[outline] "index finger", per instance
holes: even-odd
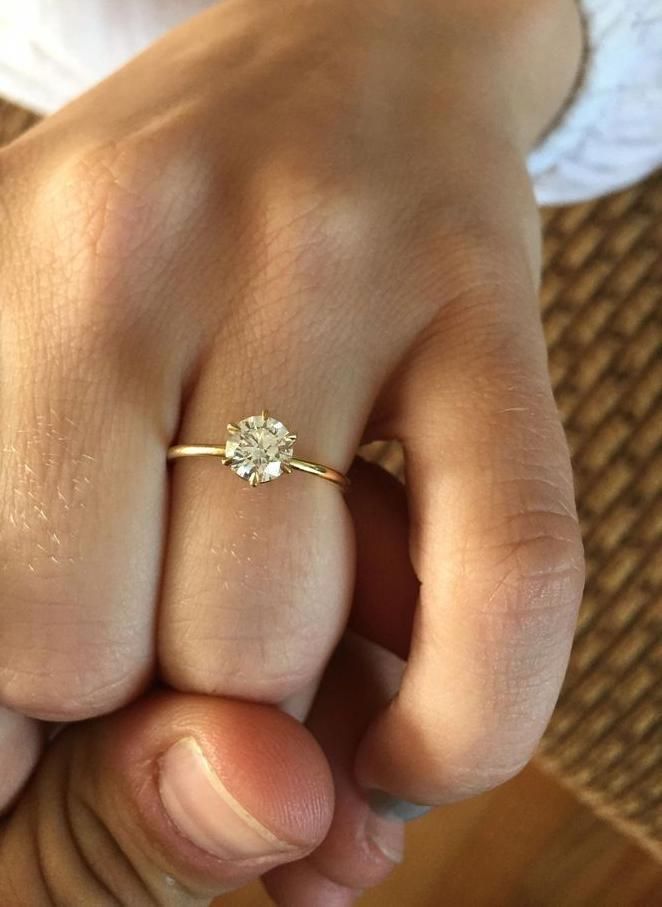
[[[417,804],[439,804],[479,792],[511,778],[529,760],[552,712],[566,668],[583,584],[582,549],[575,508],[569,455],[547,376],[545,348],[532,290],[528,293],[511,283],[507,303],[503,304],[504,287],[480,289],[461,302],[443,310],[401,375],[388,433],[403,440],[406,456],[411,522],[410,555],[421,586],[409,662],[399,694],[368,729],[358,754],[357,773],[362,785]],[[382,808],[400,811],[392,799],[378,796]]]

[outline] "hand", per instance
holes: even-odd
[[[0,851],[8,899],[43,885],[29,903],[140,903],[189,904],[289,860],[268,882],[283,904],[340,903],[387,874],[401,847],[402,825],[372,812],[367,801],[403,814],[393,798],[432,805],[477,792],[507,779],[528,760],[548,719],[564,672],[582,585],[581,551],[567,450],[551,393],[536,299],[539,264],[538,225],[523,156],[569,92],[579,56],[578,17],[570,1],[442,4],[377,3],[229,0],[177,29],[121,71],[0,153],[4,220],[0,274],[3,302],[2,461],[0,695],[13,735],[5,797],[17,791],[39,747],[35,720],[96,720],[63,730],[5,825]],[[329,484],[300,474],[253,490],[209,460],[180,461],[167,473],[164,453],[172,441],[222,441],[225,424],[265,406],[299,434],[298,454],[347,470],[359,441],[390,437],[402,439],[407,457],[407,495],[378,470],[357,464],[349,503]],[[396,655],[409,657],[397,697],[401,662],[359,641],[347,640],[325,680],[309,722],[334,774],[337,801],[330,833],[332,801],[326,765],[310,734],[274,706],[303,717],[346,624],[354,588],[354,524],[358,549],[352,626]],[[218,790],[249,812],[248,831],[219,830]],[[181,770],[200,794],[195,810],[186,807],[184,781],[168,782],[166,766]],[[158,676],[175,690],[131,704]],[[201,751],[222,780],[212,783],[190,754]],[[206,698],[205,694],[259,701],[261,706]]]

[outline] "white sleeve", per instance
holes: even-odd
[[[539,204],[573,203],[615,191],[642,179],[662,164],[662,0],[581,0],[587,39],[587,57],[581,82],[573,99],[557,125],[530,156],[529,167]]]
[[[637,181],[662,164],[662,0],[580,0],[586,24],[587,57],[581,83],[560,121],[529,157],[529,168],[540,204],[570,203],[605,194]],[[112,72],[168,29],[211,4],[210,0],[7,0],[0,0],[0,96],[41,113],[50,113]]]

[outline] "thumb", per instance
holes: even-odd
[[[310,734],[292,719],[268,706],[168,693],[147,698],[109,717],[67,728],[52,744],[29,787],[3,826],[0,836],[0,903],[34,907],[50,905],[206,905],[216,895],[243,884],[282,863],[297,860],[309,853],[325,836],[333,808],[332,782],[324,757]]]

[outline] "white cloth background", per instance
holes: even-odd
[[[560,123],[531,156],[529,164],[539,202],[546,204],[572,202],[594,197],[625,186],[645,176],[662,163],[662,0],[582,0],[588,31],[589,55],[583,82]],[[211,0],[0,0],[0,96],[42,113],[50,113],[122,65],[162,33],[211,4]]]

